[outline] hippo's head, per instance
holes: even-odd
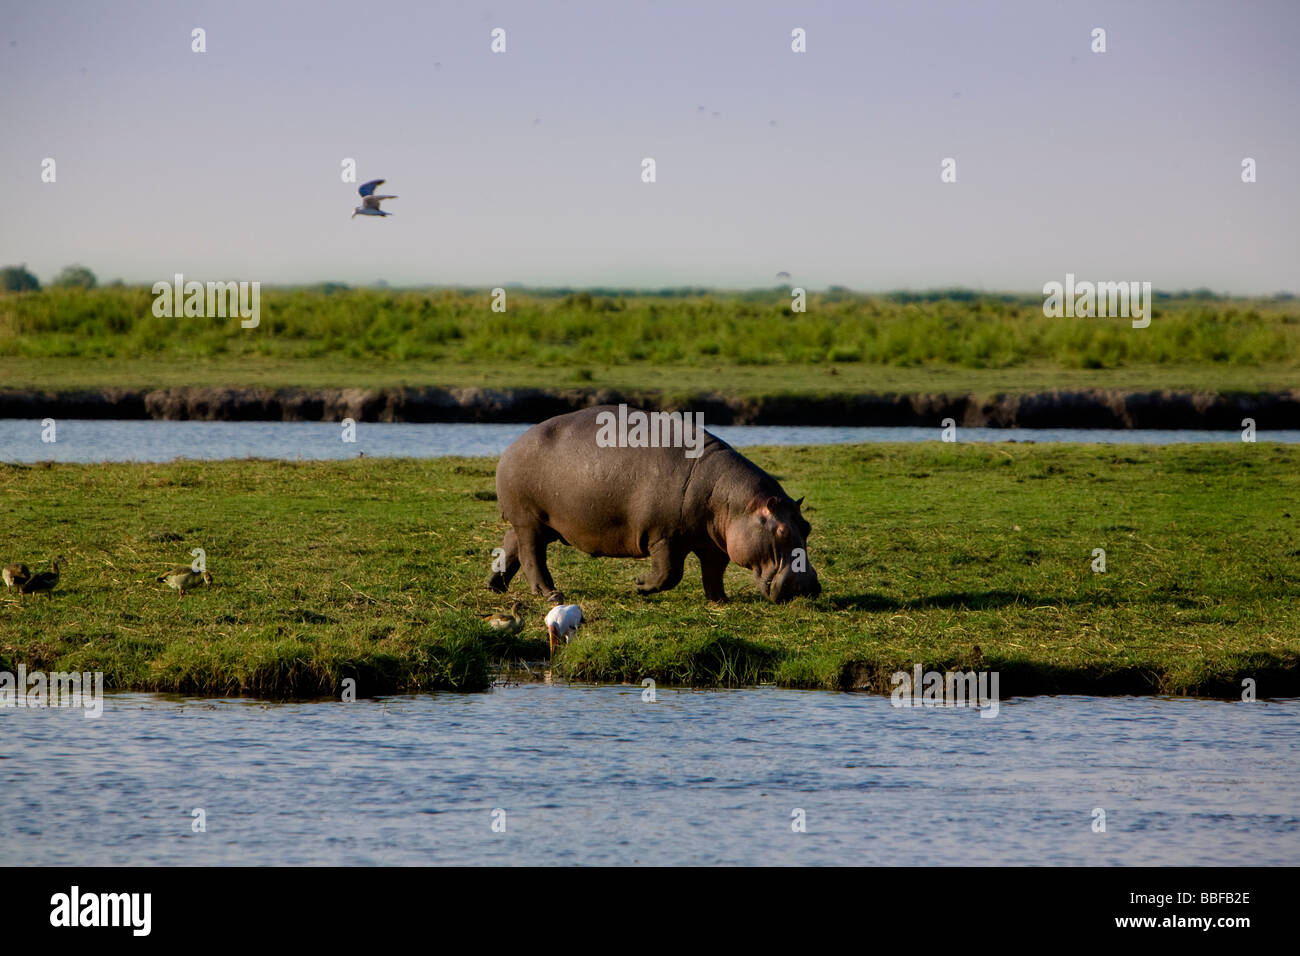
[[[767,599],[780,603],[798,596],[817,597],[821,590],[819,580],[807,554],[807,538],[810,533],[810,526],[800,513],[801,499],[794,501],[787,496],[770,496],[758,495],[752,500],[744,514],[734,517],[727,528],[726,546],[730,560],[753,571],[757,586]]]

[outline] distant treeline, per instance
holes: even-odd
[[[40,291],[41,284],[36,276],[28,270],[25,265],[0,267],[0,292],[15,292]],[[82,265],[71,265],[62,270],[51,284],[56,287],[95,288],[98,284],[97,279],[92,271]],[[119,287],[124,284],[119,280],[115,280],[113,285]]]
[[[898,366],[949,365],[970,368],[1004,368],[1030,364],[1053,364],[1069,368],[1109,368],[1132,364],[1222,363],[1248,365],[1300,363],[1300,304],[1291,296],[1230,300],[1206,291],[1156,295],[1151,327],[1135,330],[1125,318],[1044,318],[1042,297],[952,290],[867,295],[840,289],[807,293],[806,311],[793,311],[789,287],[728,293],[691,288],[650,292],[613,289],[505,289],[505,312],[492,311],[492,289],[353,289],[332,282],[314,287],[262,288],[260,326],[244,330],[236,319],[155,317],[150,287],[58,287],[0,296],[0,357],[139,357],[245,355],[302,358],[333,355],[365,359],[565,364],[766,365],[784,363],[869,363]]]
[[[623,287],[538,287],[506,282],[501,288],[541,299],[566,298],[583,295],[594,298],[655,298],[666,299],[720,296],[746,301],[766,301],[775,293],[787,296],[795,284],[787,282],[766,289],[730,290],[698,286],[665,287],[654,289]],[[818,293],[825,302],[859,298],[872,298],[904,304],[941,301],[976,302],[984,300],[1017,303],[1041,301],[1039,293],[991,292],[960,287],[919,290],[899,290],[875,293],[859,293],[838,284]],[[262,282],[264,288],[307,291],[329,295],[361,289],[409,292],[455,291],[470,294],[489,294],[489,287],[419,285],[393,286],[383,281],[369,285],[357,286],[334,281],[316,283],[279,285]],[[1272,301],[1292,301],[1298,297],[1293,293],[1280,292],[1267,297],[1236,297],[1202,288],[1192,290],[1154,291],[1153,295],[1157,300],[1250,301],[1257,298]],[[41,283],[24,265],[0,267],[0,291],[41,291]],[[55,287],[96,288],[99,284],[94,272],[81,265],[72,265],[63,269],[51,284]],[[112,289],[128,285],[119,278],[107,284]]]

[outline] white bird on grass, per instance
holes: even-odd
[[[546,617],[546,621],[550,642],[550,650],[553,655],[562,638],[564,643],[568,643],[570,636],[575,633],[584,620],[580,606],[575,605],[558,605],[551,608]]]
[[[360,186],[358,191],[363,198],[362,205],[355,208],[352,218],[359,214],[369,216],[388,216],[393,214],[381,210],[379,203],[383,200],[400,198],[395,196],[374,195],[375,191],[386,180],[380,179],[370,181]]]

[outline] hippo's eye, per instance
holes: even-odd
[[[775,531],[775,535],[778,540],[785,541],[789,536],[789,528],[783,523],[778,525]]]

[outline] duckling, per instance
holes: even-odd
[[[7,589],[11,589],[16,585],[19,589],[19,593],[22,594],[22,585],[30,580],[31,574],[26,564],[11,564],[4,567],[0,574]]]
[[[189,566],[177,566],[155,578],[159,582],[164,582],[170,587],[178,591],[179,597],[183,597],[187,589],[196,588],[201,582],[212,586],[212,574],[206,570],[201,572],[195,571]]]
[[[39,573],[31,576],[19,586],[20,594],[46,593],[48,599],[52,597],[52,592],[59,582],[60,578],[60,567],[66,560],[62,555],[52,562],[52,571]]]
[[[511,613],[498,612],[481,618],[494,629],[502,631],[508,634],[516,634],[524,628],[524,618],[520,612],[521,602],[515,600],[511,606]]]

